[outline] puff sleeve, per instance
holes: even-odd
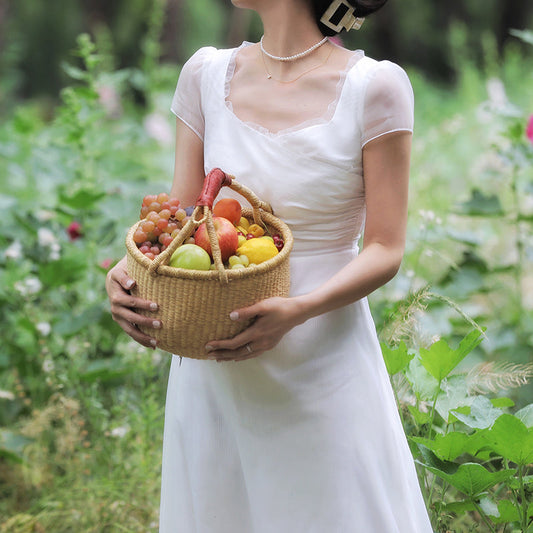
[[[370,75],[363,100],[362,121],[362,148],[369,142],[385,134],[400,131],[413,132],[414,122],[414,97],[412,87],[408,77],[404,70],[396,64],[389,61],[380,61]]]
[[[198,50],[184,65],[180,73],[175,92],[172,100],[171,111],[190,128],[203,140],[205,123],[202,105],[202,79],[205,68],[206,61],[212,48],[210,47],[205,47]]]

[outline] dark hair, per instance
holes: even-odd
[[[355,17],[365,17],[380,9],[388,0],[347,0],[355,9]],[[333,0],[311,0],[312,5],[317,23],[322,33],[326,36],[333,36],[337,33],[320,22],[320,20],[324,13],[331,4]]]

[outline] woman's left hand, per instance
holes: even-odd
[[[233,311],[230,315],[231,320],[241,320],[255,319],[252,325],[231,339],[216,341],[211,341],[205,346],[209,359],[220,361],[239,361],[249,359],[260,355],[264,352],[275,347],[286,333],[304,320],[301,306],[295,298],[272,297],[257,303],[251,306]]]

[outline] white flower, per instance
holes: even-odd
[[[21,258],[22,254],[22,246],[20,242],[19,241],[15,241],[5,250],[4,254],[5,258],[7,258],[17,260]]]
[[[24,296],[36,294],[42,289],[42,284],[38,278],[34,277],[29,277],[21,281],[15,282],[14,287],[19,293]]]
[[[58,240],[56,236],[49,228],[42,227],[38,229],[38,241],[40,246],[44,248],[48,248],[49,252],[49,259],[54,260],[58,260],[60,257],[60,253],[61,247]]]
[[[47,322],[40,322],[36,324],[36,329],[38,330],[40,334],[44,336],[48,336],[50,334],[51,330],[51,325]]]
[[[170,145],[173,141],[173,132],[165,116],[158,113],[151,113],[144,118],[144,127],[148,135],[163,145]]]
[[[12,392],[0,389],[0,399],[13,400],[15,399],[15,395]]]
[[[54,244],[57,244],[57,239],[54,233],[50,229],[43,227],[38,228],[38,237],[39,245],[43,247],[50,247]]]
[[[127,426],[122,426],[115,428],[111,430],[110,435],[117,438],[122,438],[129,432],[130,428],[130,427],[126,425]]]
[[[43,362],[42,368],[43,372],[48,373],[52,372],[53,371],[55,367],[54,362],[50,359],[45,359]]]
[[[420,210],[419,213],[419,214],[423,220],[427,222],[431,222],[435,220],[435,214],[433,211],[429,210],[428,211],[424,210]]]

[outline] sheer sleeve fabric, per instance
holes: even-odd
[[[363,102],[362,121],[363,126],[362,137],[362,147],[371,141],[388,133],[403,131],[413,132],[414,122],[414,97],[412,87],[408,77],[404,70],[396,64],[389,61],[380,61],[370,75]]]
[[[176,89],[172,100],[171,111],[190,128],[203,140],[204,136],[205,123],[202,105],[202,77],[205,70],[204,66],[212,47],[205,47],[198,50],[184,65],[179,76]]]

